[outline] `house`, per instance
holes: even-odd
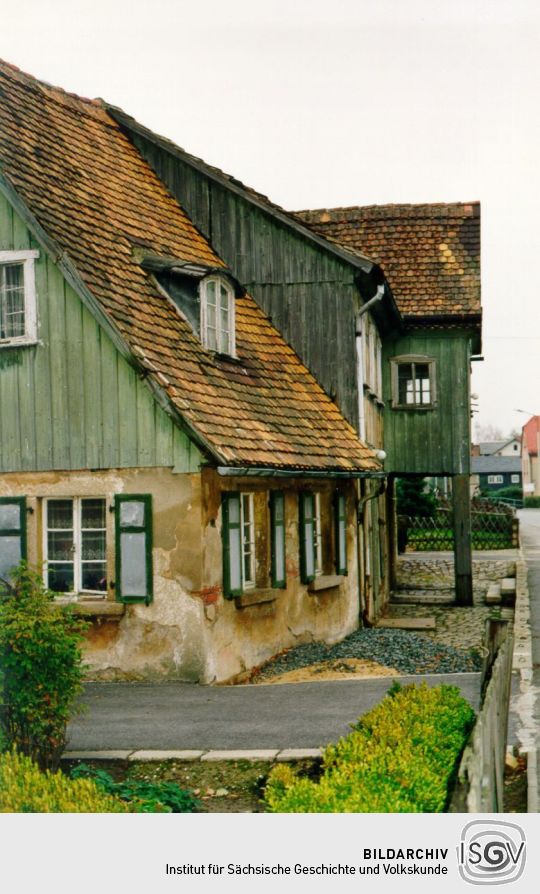
[[[539,459],[540,447],[540,416],[536,415],[531,417],[523,427],[522,434],[522,462],[523,490],[525,496],[540,496],[540,463]]]
[[[401,317],[381,267],[359,250],[345,249],[314,232],[306,223],[249,187],[144,127],[117,107],[107,106],[108,112],[176,198],[197,227],[298,354],[366,444],[376,450],[384,450],[382,344],[389,334],[401,326]],[[363,618],[371,622],[381,614],[389,597],[389,547],[394,535],[386,520],[392,517],[392,498],[382,485],[359,481],[357,487]]]
[[[367,572],[356,514],[380,499],[384,476],[375,450],[363,441],[319,383],[252,296],[245,265],[234,265],[217,250],[221,239],[209,239],[153,170],[102,101],[79,99],[0,62],[0,574],[7,575],[21,557],[42,570],[46,584],[90,620],[86,657],[95,678],[148,678],[165,675],[202,682],[228,680],[292,644],[315,639],[338,640],[358,626]],[[356,258],[349,266],[348,301],[356,295],[355,275],[382,295],[385,281],[377,266]],[[237,251],[263,267],[267,261],[256,240]],[[336,381],[345,387],[345,371],[336,368]],[[354,331],[343,337],[354,351]],[[321,287],[326,297],[333,292],[329,282]],[[326,261],[329,278],[334,257]]]
[[[389,476],[391,490],[393,478],[414,475],[451,479],[454,511],[456,594],[458,602],[472,604],[469,485],[471,444],[470,429],[470,363],[481,358],[480,249],[480,206],[478,202],[467,203],[370,206],[303,211],[296,214],[319,234],[351,250],[361,249],[383,267],[403,322],[386,335],[382,349],[385,469]]]
[[[371,621],[381,613],[388,598],[395,555],[393,484],[396,475],[452,476],[453,480],[456,537],[456,582],[459,601],[472,600],[472,568],[468,532],[470,524],[469,484],[470,464],[470,363],[481,351],[480,254],[480,203],[390,206],[297,212],[286,212],[263,195],[151,131],[119,109],[108,107],[111,114],[231,268],[237,271],[240,278],[368,445],[385,449],[386,495],[367,501],[365,491],[358,495],[363,504],[359,534],[365,571],[364,616]]]
[[[476,487],[484,494],[488,495],[510,486],[521,488],[522,484],[521,459],[520,455],[514,456],[493,454],[472,456],[471,463],[471,470],[473,478],[477,478]]]
[[[521,456],[521,440],[515,436],[508,439],[490,442],[481,442],[477,445],[473,445],[472,455],[483,456],[513,456],[511,457]]]

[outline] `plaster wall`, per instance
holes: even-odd
[[[76,610],[90,619],[85,656],[90,679],[156,679],[164,677],[203,683],[221,682],[239,676],[288,646],[315,640],[338,641],[357,627],[360,612],[356,550],[355,500],[353,484],[346,482],[348,574],[335,585],[313,593],[300,579],[298,529],[298,491],[300,486],[320,490],[329,512],[334,482],[251,479],[221,479],[213,472],[175,474],[169,468],[67,472],[7,473],[0,479],[0,496],[26,496],[28,509],[27,524],[28,562],[41,569],[43,561],[43,501],[48,497],[106,497],[111,507],[115,493],[152,494],[154,593],[151,605],[121,605],[115,601],[114,572],[114,513],[108,513],[108,590],[105,598],[79,597]],[[242,608],[237,600],[224,599],[222,583],[221,494],[223,489],[254,491],[256,508],[257,566],[256,592],[263,601]],[[270,589],[269,575],[270,561],[268,490],[272,487],[285,491],[287,589]],[[333,540],[329,513],[322,515],[325,544],[325,574],[331,575]]]

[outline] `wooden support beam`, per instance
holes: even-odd
[[[462,606],[473,606],[472,560],[471,527],[470,490],[469,476],[460,474],[453,476],[453,505],[454,539],[455,585],[456,604]]]
[[[389,588],[392,593],[396,589],[397,579],[397,509],[395,495],[395,476],[390,475],[387,481],[386,496],[386,508],[388,551],[388,578]]]

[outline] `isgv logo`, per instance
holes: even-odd
[[[457,849],[460,876],[468,883],[480,885],[498,885],[512,882],[518,879],[524,871],[526,858],[526,840],[524,831],[517,824],[499,821],[476,820],[467,824],[462,831],[460,843]]]

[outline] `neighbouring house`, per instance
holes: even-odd
[[[515,436],[508,439],[490,442],[481,442],[477,445],[472,446],[472,456],[509,456],[513,457],[517,456],[521,457],[521,440]]]
[[[403,320],[402,326],[393,328],[384,338],[382,351],[385,467],[391,487],[393,478],[416,474],[425,477],[450,478],[454,510],[456,594],[458,601],[471,604],[472,600],[469,479],[471,446],[470,425],[470,363],[481,358],[480,243],[480,204],[472,203],[387,205],[302,211],[296,214],[319,234],[349,249],[361,249],[382,266]]]
[[[522,432],[522,464],[523,490],[525,496],[540,496],[540,463],[539,459],[540,447],[540,415],[532,416],[523,427]]]
[[[482,493],[487,494],[495,492],[507,487],[522,487],[521,457],[494,454],[471,456],[471,470],[476,486]]]
[[[21,557],[42,570],[46,584],[92,621],[85,655],[95,678],[147,678],[164,675],[205,682],[230,679],[290,645],[314,639],[338,640],[357,627],[370,566],[385,569],[382,551],[365,565],[371,543],[380,544],[378,515],[371,541],[360,543],[357,514],[382,500],[383,473],[375,450],[365,444],[325,390],[252,297],[254,282],[218,250],[222,240],[206,237],[152,169],[103,102],[78,98],[0,63],[0,573],[6,576]],[[361,305],[355,276],[394,313],[380,268],[364,259],[348,263],[347,301]],[[354,329],[340,333],[341,317],[318,335],[326,356],[339,359],[342,341],[355,351]],[[317,313],[333,298],[332,267],[338,255],[305,244],[327,269]],[[264,269],[268,261],[257,240],[248,241],[237,231],[238,255]],[[373,403],[379,413],[381,374],[377,352],[371,354]],[[335,364],[335,381],[345,388],[357,373]],[[377,307],[375,326],[386,332],[386,312]]]

